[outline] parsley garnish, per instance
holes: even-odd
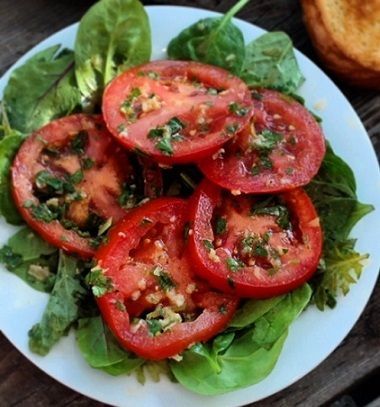
[[[169,291],[174,288],[176,287],[176,286],[175,282],[171,279],[170,275],[160,266],[155,266],[152,271],[153,275],[156,277],[157,281],[161,288],[165,291]]]
[[[226,219],[221,217],[217,217],[215,223],[215,233],[218,235],[224,234],[227,230],[227,223]]]
[[[74,136],[70,143],[70,147],[72,151],[79,155],[83,154],[86,147],[88,143],[88,135],[87,131],[83,130],[81,130],[78,134]]]
[[[240,260],[232,257],[228,257],[226,261],[227,266],[231,271],[235,272],[239,270],[244,267],[244,263]]]
[[[235,102],[231,102],[229,105],[229,111],[237,116],[243,117],[244,116],[249,112],[249,108],[243,106]]]
[[[158,139],[155,144],[155,147],[163,153],[167,155],[173,155],[173,149],[172,142],[182,140],[182,136],[180,135],[180,131],[185,128],[185,124],[175,117],[172,117],[164,126],[160,126],[150,130],[148,134],[148,138],[153,139]]]
[[[104,274],[104,270],[99,266],[95,266],[86,277],[86,284],[90,285],[93,293],[95,297],[100,297],[109,292],[113,291],[114,287],[111,279]]]

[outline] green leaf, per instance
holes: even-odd
[[[83,357],[91,367],[104,370],[108,373],[114,375],[127,374],[144,363],[144,360],[136,357],[129,352],[121,348],[100,316],[90,318],[80,319],[78,327],[76,331],[76,340]]]
[[[23,133],[28,134],[54,119],[70,114],[80,103],[80,95],[75,83],[74,68],[74,53],[66,49],[59,52],[60,46],[56,45],[38,53],[31,58],[22,66],[14,70],[4,91],[4,103],[11,127]]]
[[[324,260],[320,266],[317,274],[311,282],[314,286],[314,291],[313,300],[318,308],[323,311],[326,305],[331,308],[335,307],[337,295],[341,293],[345,295],[349,292],[351,284],[356,283],[362,272],[365,262],[368,258],[368,254],[361,254],[355,251],[354,248],[356,241],[351,239],[335,244],[330,250],[324,252]]]
[[[55,274],[57,267],[57,249],[47,243],[28,228],[24,227],[8,240],[7,245],[0,249],[0,262],[4,264],[8,270],[17,275],[33,288],[45,292],[50,292],[53,287],[56,275]]]
[[[245,6],[249,0],[240,0],[222,17],[203,19],[185,29],[176,37],[170,41],[167,51],[169,58],[179,60],[192,60],[219,66],[228,70],[235,74],[239,74],[241,70],[245,56],[245,48],[244,39],[240,29],[231,22],[233,16]]]
[[[249,86],[259,87],[274,88],[286,93],[294,93],[300,86],[304,82],[304,78],[300,70],[295,56],[292,42],[288,35],[283,32],[271,32],[265,34],[248,44],[245,51],[245,58],[242,70],[240,76]]]
[[[284,296],[278,296],[263,300],[259,300],[253,299],[246,301],[236,312],[232,320],[229,325],[229,327],[234,328],[243,328],[248,326],[255,322],[259,318],[261,317],[274,307],[281,301],[284,299]]]
[[[356,184],[354,175],[351,169],[341,158],[334,154],[333,150],[328,146],[324,160],[317,175],[306,188],[316,208],[320,218],[324,232],[325,244],[329,246],[333,245],[335,241],[345,241],[354,225],[364,216],[373,210],[373,206],[358,202],[356,194]]]
[[[0,127],[2,131],[2,137],[0,140],[0,213],[6,220],[9,223],[17,225],[22,223],[23,221],[14,204],[10,186],[10,167],[14,157],[23,139],[22,134],[10,128],[6,113],[2,110],[2,124]]]
[[[287,335],[288,327],[298,316],[310,300],[311,290],[307,284],[283,297],[276,303],[267,304],[268,310],[261,302],[256,311],[256,315],[252,318],[255,322],[252,327],[250,322],[248,328],[228,333],[224,333],[216,337],[211,344],[203,344],[199,343],[183,353],[183,360],[179,363],[171,361],[170,366],[175,378],[188,389],[203,395],[216,395],[239,389],[256,383],[264,379],[273,369],[280,354]],[[250,319],[245,317],[241,321]]]
[[[81,285],[77,275],[77,259],[60,252],[59,264],[55,283],[48,302],[41,320],[38,324],[34,325],[29,332],[29,346],[32,352],[42,355],[46,355],[62,336],[67,334],[72,324],[78,319],[79,313],[79,302],[86,293],[85,289]]]
[[[148,17],[142,4],[137,0],[101,0],[91,7],[83,17],[80,23],[75,44],[75,72],[79,88],[82,94],[84,107],[89,111],[99,102],[105,85],[120,73],[129,68],[149,61],[151,53],[151,37]]]
[[[350,167],[339,157],[334,154],[332,148],[328,145],[322,165],[317,175],[306,188],[318,212],[323,230],[324,240],[323,257],[317,272],[311,282],[314,291],[313,300],[319,309],[323,310],[325,306],[334,307],[336,303],[336,298],[341,292],[345,294],[349,291],[350,285],[356,282],[363,268],[363,261],[369,256],[357,253],[354,249],[355,241],[348,238],[352,229],[360,219],[374,209],[372,205],[360,203],[357,199],[355,177]]]

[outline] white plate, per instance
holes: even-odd
[[[47,357],[39,357],[29,351],[27,333],[30,327],[40,319],[48,296],[31,289],[18,278],[2,268],[0,272],[0,319],[2,331],[23,354],[46,373],[67,386],[94,399],[118,406],[134,405],[148,407],[178,405],[191,407],[200,405],[215,406],[236,406],[256,401],[272,394],[288,386],[308,373],[326,358],[339,344],[352,328],[366,305],[375,283],[380,264],[380,252],[378,248],[378,232],[380,228],[380,215],[377,209],[362,220],[351,234],[358,239],[357,247],[359,251],[369,253],[370,259],[358,284],[354,285],[346,297],[340,298],[335,309],[322,312],[310,307],[291,327],[290,333],[275,369],[265,380],[253,386],[221,396],[205,397],[189,392],[180,385],[171,383],[165,377],[158,383],[149,382],[142,386],[132,377],[113,377],[88,367],[77,349],[73,335],[63,338]],[[362,202],[371,203],[380,209],[380,174],[377,160],[368,136],[356,113],[340,91],[324,73],[302,54],[297,51],[297,57],[302,71],[307,79],[300,92],[305,98],[309,108],[324,107],[317,112],[323,119],[323,128],[335,151],[346,160],[354,170],[358,183],[358,196]],[[167,6],[146,7],[150,18],[154,46],[153,59],[164,58],[167,43],[184,28],[201,18],[218,15],[215,13],[199,9]],[[37,52],[49,46],[59,43],[72,48],[77,28],[76,24],[60,31],[40,43],[20,59],[0,80],[0,95],[9,78],[10,71]],[[234,20],[244,34],[246,41],[250,41],[265,31],[242,20]],[[4,243],[15,229],[0,220],[0,243]]]

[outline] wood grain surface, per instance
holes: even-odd
[[[342,344],[322,363],[308,375],[285,390],[259,402],[254,403],[255,407],[320,406],[324,405],[341,406],[365,405],[373,398],[371,406],[380,406],[380,399],[376,397],[376,389],[371,383],[379,383],[380,359],[380,289],[378,285],[360,319]],[[0,75],[31,47],[58,30],[78,20],[94,1],[87,0],[0,0]],[[14,348],[4,336],[0,333],[0,406],[100,406],[104,405],[87,398],[69,389],[52,379],[32,364]],[[238,16],[269,30],[284,30],[290,35],[298,49],[320,65],[313,51],[304,26],[298,1],[294,0],[251,1]],[[349,88],[335,78],[337,83],[359,114],[370,136],[379,158],[380,156],[380,94],[373,91]],[[224,12],[235,2],[228,0],[198,0],[194,1],[180,0],[181,1],[145,2],[143,4],[166,4],[195,6]],[[350,396],[340,397],[352,393],[359,394],[355,404],[341,404],[345,401],[352,403]]]

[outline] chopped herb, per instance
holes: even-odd
[[[241,106],[241,105],[235,102],[231,102],[229,105],[229,111],[234,114],[241,117],[245,116],[249,111],[249,108]]]
[[[217,217],[215,223],[215,232],[217,235],[221,235],[225,233],[227,230],[227,223],[226,219],[221,217]]]
[[[285,169],[285,173],[288,175],[289,175],[293,174],[294,170],[292,167],[289,167]]]
[[[223,305],[220,305],[219,310],[220,313],[224,315],[227,313],[227,308],[225,304],[221,304]]]
[[[136,184],[132,184],[124,183],[122,192],[119,197],[118,200],[119,204],[124,207],[128,209],[130,209],[136,206],[138,198],[135,194],[136,190]]]
[[[140,224],[143,226],[146,226],[153,223],[154,222],[150,219],[145,217],[141,220]]]
[[[149,331],[152,336],[156,336],[157,334],[161,333],[162,329],[161,323],[156,319],[148,319],[146,320],[148,327]]]
[[[151,71],[141,71],[137,73],[137,76],[144,77],[149,77],[151,79],[157,80],[161,77],[160,76],[157,72]]]
[[[279,143],[283,140],[283,136],[281,134],[264,129],[260,134],[257,134],[257,136],[254,141],[252,145],[253,149],[257,150],[262,151],[262,150],[271,151],[278,146]]]
[[[49,223],[59,218],[59,212],[56,211],[49,207],[46,203],[43,203],[37,206],[34,205],[31,207],[32,209],[31,213],[34,218],[42,221],[46,223]]]
[[[214,247],[212,241],[205,239],[203,241],[203,245],[204,245],[206,249],[210,250],[214,249]]]
[[[170,138],[165,138],[167,137],[163,138],[159,141],[155,145],[157,149],[158,149],[163,153],[168,155],[172,155],[173,153],[173,149]]]
[[[73,184],[77,184],[81,182],[83,180],[84,176],[84,174],[82,170],[79,170],[70,175],[69,179]]]
[[[213,88],[208,88],[206,92],[207,94],[212,95],[217,95],[219,93],[217,89]]]
[[[185,128],[185,124],[175,117],[172,117],[164,126],[160,126],[150,130],[148,134],[148,138],[155,139],[159,140],[155,143],[155,147],[168,156],[173,154],[173,150],[172,141],[181,141],[182,137],[179,132]]]
[[[14,253],[11,247],[7,245],[4,245],[0,250],[0,263],[2,263],[10,270],[12,270],[19,266],[23,263],[23,257],[19,254]]]
[[[228,125],[227,125],[225,129],[227,133],[231,134],[237,132],[239,129],[239,125],[236,123],[232,123]]]
[[[94,267],[86,277],[86,283],[91,286],[92,291],[95,297],[100,297],[109,292],[113,291],[114,287],[111,279],[104,274],[104,270],[98,265]]]
[[[259,101],[263,99],[263,95],[256,91],[252,91],[251,94],[251,95],[254,99],[259,100]]]
[[[126,127],[125,123],[121,123],[117,126],[117,130],[119,134],[120,133],[125,132],[123,131],[127,128]]]
[[[152,271],[152,274],[156,277],[157,281],[161,288],[165,291],[169,291],[174,288],[176,287],[176,285],[167,272],[160,266],[155,266]]]
[[[84,157],[81,161],[81,163],[83,170],[87,170],[92,168],[93,167],[95,163],[94,160],[89,157]]]
[[[88,144],[88,135],[87,131],[83,130],[81,130],[78,134],[74,136],[70,143],[70,147],[72,151],[79,155],[83,154],[85,149]]]
[[[283,229],[289,229],[291,226],[289,212],[287,208],[285,206],[281,205],[275,205],[277,206],[261,207],[252,210],[252,215],[268,215],[276,217],[276,223]]]
[[[108,241],[108,237],[104,235],[100,235],[102,236],[93,237],[95,238],[90,238],[88,242],[89,242],[89,244],[92,248],[96,249],[102,244],[106,244]],[[78,234],[78,231],[77,232]]]
[[[98,232],[98,236],[100,236],[104,234],[104,233],[108,231],[108,230],[112,225],[112,217],[110,217],[101,225],[100,226]]]
[[[231,271],[235,272],[239,270],[244,267],[244,263],[240,260],[232,257],[229,257],[226,261],[227,266]]]
[[[132,88],[130,93],[127,97],[122,104],[120,109],[122,113],[124,113],[130,121],[132,121],[136,120],[137,116],[137,111],[134,106],[134,103],[136,100],[141,94],[141,92],[139,88]]]
[[[241,240],[239,245],[241,254],[244,256],[251,256],[268,257],[268,251],[266,247],[268,241],[266,237],[261,237],[257,235],[252,234],[252,235],[245,237]]]
[[[120,311],[124,312],[126,311],[126,307],[125,307],[124,303],[119,300],[116,300],[115,305],[116,308]]]

